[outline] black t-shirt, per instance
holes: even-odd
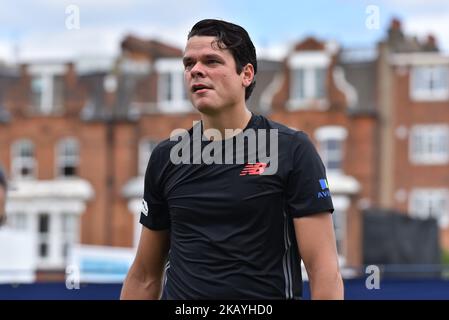
[[[273,174],[266,175],[258,168],[266,166],[257,156],[257,163],[209,164],[173,164],[169,154],[178,141],[166,140],[160,143],[151,154],[145,177],[144,196],[144,206],[140,221],[145,227],[155,230],[170,229],[170,247],[164,280],[162,299],[299,299],[302,294],[301,262],[294,231],[293,219],[322,212],[334,212],[323,164],[314,146],[305,133],[296,131],[258,115],[253,115],[244,131],[231,139],[235,140],[250,129],[257,131],[275,129],[278,146],[277,171]],[[202,149],[210,143],[222,143],[222,141],[206,142],[201,140]],[[245,159],[250,159],[248,149],[245,144]],[[194,127],[187,133],[192,139]],[[196,155],[192,152],[190,159]]]

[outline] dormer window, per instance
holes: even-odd
[[[288,106],[290,110],[302,109],[311,107],[314,103],[320,105],[325,103],[327,95],[327,89],[326,76],[330,60],[329,56],[323,52],[314,52],[302,52],[294,54],[289,60],[288,62],[290,70],[290,82]]]
[[[35,112],[45,115],[57,113],[63,110],[64,98],[64,82],[63,75],[65,68],[63,65],[33,65],[30,67],[31,83],[30,87],[31,91],[31,104]]]
[[[166,112],[185,112],[191,110],[191,106],[187,96],[184,80],[184,70],[182,60],[179,58],[165,58],[163,59],[159,59],[156,63],[156,69],[158,76],[158,88],[157,92],[158,96],[158,106],[161,111]]]

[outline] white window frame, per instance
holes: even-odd
[[[290,71],[290,77],[289,100],[287,103],[288,110],[293,110],[307,108],[311,102],[318,102],[319,107],[320,106],[326,107],[327,103],[327,84],[326,77],[329,65],[330,65],[331,59],[328,53],[324,52],[310,51],[297,52],[289,58],[288,63]],[[295,90],[295,75],[298,70],[303,70],[304,74],[304,83],[302,84],[304,93],[304,98],[296,97],[293,91]],[[324,81],[323,85],[324,93],[324,97],[317,97],[318,89],[316,86],[316,74],[318,69],[324,69]]]
[[[449,99],[449,65],[445,64],[440,64],[438,65],[434,64],[432,65],[416,65],[412,67],[410,79],[410,95],[413,100],[418,101],[443,101]],[[434,82],[437,72],[443,72],[443,75],[445,83],[443,83],[441,88],[430,88],[429,83],[430,81]],[[426,87],[422,88],[417,87],[418,83],[418,76],[425,76]]]
[[[155,68],[158,75],[157,96],[158,94],[158,105],[161,111],[169,113],[178,112],[187,112],[193,110],[187,96],[186,88],[184,82],[184,67],[181,58],[163,58],[157,60],[155,64]],[[164,96],[167,89],[164,75],[169,75],[171,79],[171,89],[172,95],[171,99],[165,99]]]
[[[22,180],[27,179],[35,179],[37,176],[37,165],[35,153],[35,148],[34,144],[31,140],[27,139],[22,139],[17,141],[12,144],[12,153],[11,151],[12,159],[12,179],[20,179]],[[31,148],[31,157],[22,157],[21,152],[21,148]],[[30,175],[23,176],[21,172],[24,167],[29,169],[31,173]]]
[[[147,168],[148,162],[150,158],[151,154],[158,143],[159,142],[153,139],[145,138],[139,142],[138,162],[139,160],[138,166],[138,170],[139,170],[138,174],[141,176],[144,176]]]
[[[51,97],[49,94],[49,90],[52,94],[52,82],[50,77],[49,76],[39,75],[34,75],[31,79],[31,89],[32,95],[34,95],[35,87],[36,85],[39,89],[40,93],[40,98],[36,105],[32,106],[37,107],[39,111],[45,113],[45,108],[49,105],[48,101]],[[34,104],[35,102],[33,99],[32,103]]]
[[[33,236],[37,266],[40,269],[63,269],[69,256],[64,256],[64,247],[67,242],[69,248],[67,253],[70,253],[70,248],[74,245],[80,242],[80,230],[81,217],[79,213],[75,212],[56,211],[52,209],[47,211],[37,210],[39,211],[15,211],[9,212],[7,223],[12,229],[25,232]],[[39,214],[47,214],[49,219],[48,232],[45,236],[41,235],[39,231]],[[63,225],[65,216],[70,216],[74,222],[69,231],[65,230]],[[40,257],[40,245],[43,241],[47,244],[47,257]],[[21,221],[19,226],[19,219]]]
[[[411,191],[409,199],[409,211],[411,216],[422,219],[435,218],[438,222],[439,228],[445,228],[449,226],[449,190],[441,188],[416,188]],[[434,212],[432,212],[432,208],[436,208]]]
[[[79,243],[80,239],[80,217],[77,213],[63,212],[60,215],[61,231],[60,233],[61,237],[61,241],[59,250],[63,260],[67,260],[70,253],[71,248],[74,245]],[[67,244],[68,248],[64,256],[64,248]],[[66,221],[70,221],[69,225],[65,225]]]
[[[78,235],[74,235],[78,240],[80,236],[80,226],[82,214],[86,211],[87,200],[91,199],[95,195],[92,187],[88,181],[78,179],[67,181],[19,181],[15,184],[17,188],[10,190],[8,201],[6,205],[8,215],[22,214],[26,215],[26,232],[31,240],[33,247],[33,261],[36,261],[38,269],[56,269],[61,270],[65,267],[66,261],[62,255],[63,242],[65,238],[62,226],[62,214],[73,214],[77,222],[77,231]],[[49,257],[45,259],[39,259],[38,254],[39,247],[38,217],[40,213],[44,213],[49,214],[50,218],[49,246]]]
[[[53,246],[54,247],[56,243],[54,238],[55,234],[55,227],[56,227],[53,216],[48,212],[39,212],[36,216],[36,225],[37,243],[36,241],[37,247],[37,260],[39,264],[46,265],[51,264],[52,256],[56,255],[55,254]],[[48,216],[48,231],[44,234],[41,233],[39,229],[39,217],[43,215]],[[47,253],[45,257],[40,255],[40,248],[41,244],[45,244],[47,247]]]
[[[31,78],[32,83],[36,79],[40,79],[42,82],[42,89],[40,101],[39,105],[34,106],[37,107],[39,112],[45,115],[51,114],[59,106],[53,105],[56,103],[53,101],[54,95],[53,93],[54,89],[54,77],[62,75],[65,73],[66,67],[65,65],[58,64],[42,65],[39,64],[30,66],[29,71]]]
[[[7,219],[6,224],[12,229],[20,231],[27,231],[28,229],[29,222],[28,215],[24,212],[16,212],[14,213],[9,213]]]
[[[324,126],[319,128],[315,132],[315,137],[319,144],[319,152],[326,169],[330,173],[339,173],[343,172],[343,168],[330,168],[328,165],[329,161],[334,160],[332,161],[338,160],[343,166],[344,154],[344,143],[347,137],[348,133],[347,129],[341,126]],[[335,152],[335,149],[332,154],[327,150],[327,149],[323,147],[328,140],[336,140],[339,144],[340,149]]]
[[[79,176],[79,164],[80,150],[79,143],[77,139],[72,137],[62,139],[57,143],[55,152],[56,154],[56,176],[59,178],[73,178]],[[63,168],[67,165],[73,166],[75,169],[75,175],[71,176],[65,176]],[[74,155],[68,155],[64,153],[67,144],[73,144],[76,151]]]
[[[409,158],[411,163],[418,165],[443,165],[449,163],[449,125],[436,124],[432,125],[416,125],[411,128],[409,142]],[[425,149],[420,152],[416,148]],[[419,142],[420,139],[424,141]]]

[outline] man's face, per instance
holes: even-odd
[[[247,77],[243,71],[239,76],[236,71],[236,63],[230,51],[226,49],[220,49],[215,42],[216,38],[211,36],[193,36],[188,41],[185,50],[183,61],[185,69],[184,74],[187,92],[193,105],[201,112],[208,114],[212,114],[240,103],[244,102],[245,86],[249,85]]]

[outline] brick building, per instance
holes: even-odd
[[[199,115],[187,100],[183,82],[182,50],[153,40],[146,41],[129,35],[121,42],[122,54],[115,58],[86,58],[71,62],[45,61],[28,62],[14,67],[0,66],[0,162],[8,172],[12,181],[7,210],[10,225],[34,234],[38,267],[47,280],[54,270],[60,275],[64,267],[68,248],[75,243],[128,247],[136,246],[140,227],[138,223],[145,168],[152,148],[177,128],[190,128]],[[305,131],[315,143],[327,168],[336,211],[334,215],[338,249],[344,266],[359,266],[362,262],[362,210],[371,207],[393,208],[421,217],[435,216],[440,220],[442,245],[449,250],[448,224],[449,220],[449,139],[448,82],[449,58],[438,52],[433,37],[422,43],[403,35],[398,21],[393,21],[387,36],[375,50],[353,50],[341,48],[334,43],[308,38],[295,45],[283,61],[260,60],[256,87],[248,103],[250,109],[292,127]]]
[[[440,242],[444,250],[449,251],[449,56],[439,52],[435,39],[432,35],[422,41],[404,34],[399,20],[393,20],[388,31],[388,37],[378,45],[378,57],[379,145],[379,162],[378,205],[387,208],[393,208],[417,218],[435,218],[440,228]]]

